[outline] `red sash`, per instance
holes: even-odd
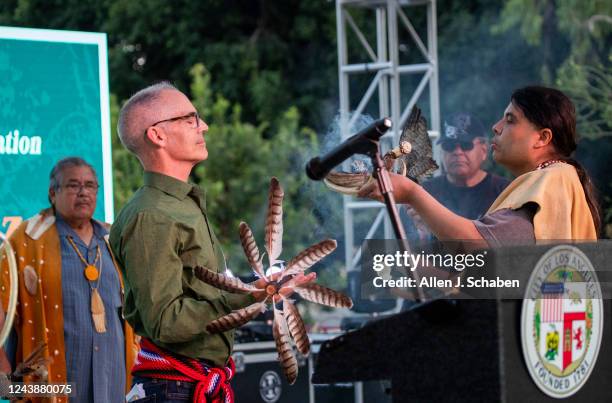
[[[230,384],[231,379],[235,373],[235,364],[230,356],[228,366],[221,368],[211,366],[201,360],[181,356],[158,347],[146,338],[142,338],[140,343],[141,347],[132,370],[132,376],[156,378],[196,383],[193,399],[193,403],[234,403],[234,394]]]

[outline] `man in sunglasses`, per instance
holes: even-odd
[[[487,139],[487,133],[482,123],[475,117],[467,113],[455,113],[445,120],[443,131],[437,143],[441,146],[443,169],[442,175],[431,179],[423,184],[424,188],[434,196],[440,202],[454,212],[467,218],[475,219],[485,213],[496,198],[509,183],[507,179],[487,172],[482,168],[487,158],[489,147]]]
[[[455,113],[445,120],[443,130],[437,142],[440,146],[442,151],[442,174],[424,182],[423,187],[442,204],[457,214],[470,219],[476,219],[486,212],[495,199],[508,184],[508,180],[497,175],[486,172],[482,167],[487,159],[489,147],[487,139],[487,134],[483,125],[477,118],[467,113]],[[408,208],[407,213],[411,216],[421,238],[425,237],[428,232],[421,222],[419,217],[414,215]]]

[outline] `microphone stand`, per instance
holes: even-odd
[[[387,211],[396,236],[404,250],[410,253],[410,249],[404,229],[400,221],[393,192],[393,187],[391,183],[388,171],[385,167],[379,151],[379,141],[371,140],[371,145],[365,153],[370,158],[374,169],[373,176],[377,181],[380,190],[383,195]],[[420,277],[416,271],[417,270],[407,273],[412,276],[416,283],[417,294],[415,298],[415,303],[426,302],[427,298],[423,290],[419,285]]]
[[[377,181],[379,187],[383,195],[385,204],[397,239],[406,241],[406,236],[405,231],[400,221],[393,192],[393,189],[388,172],[385,167],[377,146],[376,148],[376,152],[370,156],[374,169],[373,176]]]

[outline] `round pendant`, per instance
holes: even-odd
[[[87,265],[84,271],[84,274],[88,281],[95,281],[98,279],[99,275],[98,269],[93,265]]]

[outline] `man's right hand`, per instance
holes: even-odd
[[[394,196],[396,203],[408,203],[411,195],[418,185],[410,179],[404,176],[390,172],[388,174]],[[368,198],[382,202],[384,202],[384,197],[379,188],[377,181],[371,181],[358,190],[357,197]]]

